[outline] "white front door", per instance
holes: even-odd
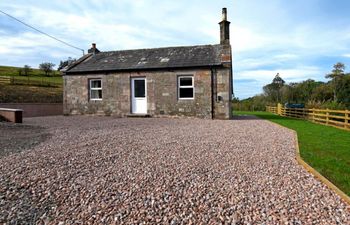
[[[147,114],[147,91],[146,78],[132,78],[131,83],[132,104],[132,113],[135,114]]]

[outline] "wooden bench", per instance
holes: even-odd
[[[20,123],[22,123],[23,111],[22,109],[16,109],[4,108],[0,108],[0,119],[4,119],[9,122]]]

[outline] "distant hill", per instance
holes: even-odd
[[[0,66],[0,76],[17,76],[19,75],[18,71],[20,68],[21,67],[5,66]],[[30,71],[30,76],[45,76],[45,73],[39,69],[33,68],[32,69],[31,73]],[[56,70],[54,70],[52,74],[56,76],[60,75],[60,72]]]
[[[39,69],[34,69],[30,72],[29,76],[19,76],[18,70],[20,69],[19,67],[7,66],[0,66],[0,77],[5,76],[9,76],[11,77],[9,81],[1,82],[0,78],[0,103],[43,103],[53,103],[51,102],[59,103],[63,101],[63,91],[62,84],[63,80],[61,75],[59,71],[54,71],[53,73],[55,76],[46,77],[44,72]]]

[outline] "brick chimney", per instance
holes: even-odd
[[[90,49],[89,48],[88,53],[96,54],[100,52],[96,47],[96,43],[92,43],[92,45]]]
[[[229,35],[229,27],[230,23],[231,22],[227,21],[227,10],[228,9],[224,8],[222,10],[222,21],[219,23],[220,27],[220,44],[230,44]]]

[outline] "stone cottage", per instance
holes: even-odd
[[[63,72],[64,82],[64,115],[85,114],[111,115],[123,117],[128,116],[183,116],[216,119],[231,119],[232,78],[232,60],[229,33],[229,23],[226,8],[222,9],[222,20],[220,24],[220,44],[195,46],[158,48],[100,52],[94,43],[86,55],[85,55]]]

